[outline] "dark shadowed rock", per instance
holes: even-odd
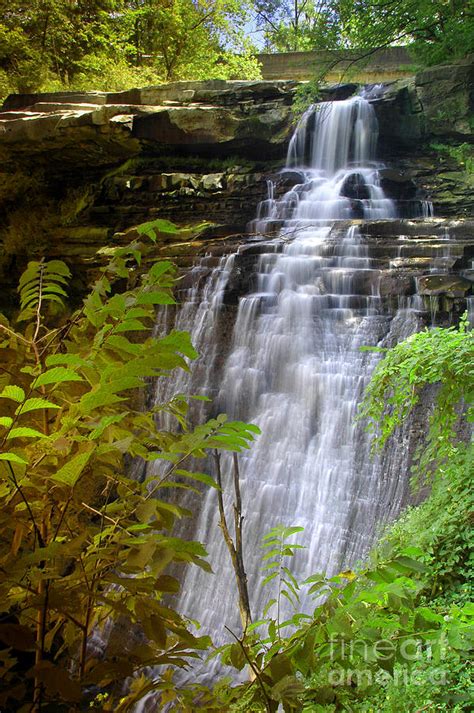
[[[345,197],[358,200],[370,199],[370,192],[368,186],[367,186],[363,176],[359,173],[353,173],[346,178],[341,189],[340,194]]]

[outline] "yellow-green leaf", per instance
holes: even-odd
[[[19,427],[11,430],[7,436],[7,439],[22,438],[46,438],[45,434],[44,434],[37,430],[32,428],[26,427]]]
[[[69,461],[59,470],[52,476],[52,479],[60,483],[73,487],[76,483],[87,464],[95,448],[94,444],[88,444],[88,450],[81,452]]]
[[[59,366],[48,370],[37,377],[31,386],[34,388],[51,384],[57,384],[69,381],[83,381],[82,377],[74,371],[61,366]]]
[[[58,409],[61,407],[52,402],[44,399],[38,398],[32,398],[28,399],[16,409],[15,414],[24,414],[35,410],[46,409]]]
[[[10,462],[22,464],[28,464],[28,461],[25,460],[21,457],[14,453],[10,452],[6,452],[4,453],[0,453],[0,460],[8,461]]]
[[[149,292],[145,292],[138,295],[137,300],[137,304],[143,304],[166,305],[174,304],[176,303],[173,297],[165,292],[159,291],[153,291]]]
[[[13,421],[14,420],[10,417],[4,416],[6,417],[0,417],[0,426],[2,426],[6,428],[8,428],[12,425]]]
[[[25,398],[25,394],[24,390],[20,387],[15,385],[6,385],[0,394],[0,398],[7,398],[19,402],[23,402]]]

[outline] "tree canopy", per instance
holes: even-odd
[[[314,0],[160,0],[0,0],[0,94],[68,88],[119,89],[141,84],[183,79],[226,78],[258,78],[259,67],[249,35],[252,26],[263,32],[266,51],[295,51],[358,48],[363,52],[394,44],[406,44],[413,48],[417,60],[429,64],[452,59],[474,51],[474,0]]]
[[[231,78],[239,75],[252,78],[259,76],[259,70],[243,31],[248,14],[248,3],[235,0],[45,0],[12,0],[0,0],[0,94],[15,91],[55,90],[63,87],[116,89],[138,84],[192,78]]]
[[[266,48],[271,51],[294,51],[350,48],[371,49],[397,44],[407,44],[411,46],[416,57],[423,62],[431,64],[472,52],[474,48],[474,10],[472,0],[348,0],[277,0],[273,3],[266,0],[255,0],[256,20],[264,33]]]
[[[424,63],[433,64],[465,55],[474,50],[474,5],[472,0],[341,0],[338,4],[342,26],[351,45],[360,48],[373,48],[397,44],[409,44],[418,58]]]
[[[342,28],[339,12],[339,2],[332,0],[278,0],[274,3],[267,0],[256,0],[255,5],[258,25],[263,29],[265,38],[266,48],[275,51],[300,51],[316,49],[330,49],[341,45],[342,39]]]

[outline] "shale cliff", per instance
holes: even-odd
[[[8,308],[10,291],[27,260],[33,256],[59,256],[72,263],[78,294],[97,264],[97,249],[128,239],[138,224],[151,223],[158,235],[157,254],[178,257],[184,267],[196,254],[208,251],[212,244],[217,255],[230,240],[239,242],[267,189],[267,177],[272,176],[280,193],[299,180],[291,171],[281,172],[294,122],[292,103],[299,83],[291,81],[229,82],[217,81],[183,82],[116,93],[97,92],[11,95],[0,112],[0,278],[3,284],[3,306]],[[473,114],[474,99],[473,58],[457,65],[431,68],[412,78],[394,82],[370,95],[378,117],[380,132],[378,155],[388,164],[382,178],[386,194],[402,203],[425,197],[433,202],[436,221],[398,221],[395,227],[369,225],[365,232],[388,260],[401,258],[398,264],[384,264],[388,275],[397,270],[393,290],[413,290],[413,281],[424,274],[428,266],[428,250],[448,229],[458,246],[451,268],[462,274],[453,300],[470,293],[469,271],[474,239],[472,222],[474,181],[469,151],[474,139]],[[322,89],[322,99],[342,98],[358,89],[353,84]],[[400,234],[413,245],[409,256],[395,256]],[[179,227],[177,231],[156,220],[171,220]],[[356,189],[351,198],[359,200]],[[445,294],[438,285],[436,294]]]

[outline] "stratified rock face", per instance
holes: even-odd
[[[87,279],[88,266],[97,249],[112,242],[114,233],[157,218],[171,219],[180,226],[205,222],[227,226],[216,230],[219,234],[244,231],[266,189],[264,174],[283,162],[291,130],[291,108],[296,82],[208,82],[183,82],[116,93],[96,92],[71,92],[10,96],[0,111],[0,243],[4,247],[0,256],[0,275],[7,295],[30,256],[59,255],[86,269],[78,284],[78,291]]]
[[[416,91],[425,112],[428,133],[435,136],[450,137],[467,140],[472,139],[474,131],[473,123],[474,101],[474,56],[471,56],[454,66],[438,66],[427,69],[417,75],[416,80]]]
[[[423,319],[429,320],[435,311],[437,324],[449,324],[466,310],[466,299],[474,294],[474,276],[471,266],[474,255],[474,221],[429,218],[364,221],[339,221],[334,224],[327,239],[328,246],[340,244],[350,226],[357,222],[357,227],[367,249],[367,255],[371,263],[371,270],[360,270],[353,278],[352,289],[359,295],[373,295],[375,280],[382,310],[386,313],[393,313],[401,307],[409,307]],[[260,256],[268,250],[268,243],[264,241],[242,241],[238,253],[234,259],[232,274],[226,285],[223,301],[228,309],[232,309],[255,285]],[[284,250],[285,241],[277,239],[273,243],[275,253]],[[171,244],[163,253],[171,257],[174,248]]]
[[[214,81],[182,82],[118,92],[67,92],[10,96],[0,111],[0,274],[7,295],[30,256],[62,256],[77,268],[79,293],[88,277],[97,249],[114,242],[138,224],[159,219],[171,220],[180,226],[196,226],[197,246],[182,235],[174,250],[184,264],[207,240],[239,240],[266,192],[268,176],[274,180],[277,196],[302,180],[297,170],[281,170],[294,124],[292,105],[297,83],[290,81]],[[472,130],[472,60],[454,66],[431,68],[414,78],[395,81],[371,96],[379,122],[379,154],[388,166],[381,173],[381,183],[386,195],[402,205],[421,198],[433,201],[436,216],[467,219],[474,214],[474,178],[455,159],[433,147],[432,143],[474,142]],[[322,95],[325,100],[343,99],[358,90],[355,84],[324,87]],[[344,188],[344,194],[356,201],[364,200],[366,188],[356,173]]]
[[[116,93],[86,92],[66,92],[54,94],[14,95],[8,97],[0,114],[0,155],[6,162],[13,151],[18,157],[45,153],[50,161],[70,162],[76,165],[111,165],[118,157],[127,158],[143,152],[163,152],[163,147],[188,154],[225,156],[233,152],[252,157],[263,151],[267,157],[280,157],[284,155],[291,130],[291,104],[296,82],[227,82],[218,80],[205,82],[183,82]]]
[[[471,55],[456,65],[441,65],[423,70],[414,77],[400,80],[387,85],[386,89],[375,96],[372,101],[377,115],[382,142],[386,146],[406,148],[419,145],[420,141],[430,138],[439,138],[472,141],[474,134],[473,120],[474,104],[474,56]]]
[[[375,94],[372,100],[379,124],[379,154],[394,170],[406,183],[406,190],[409,183],[433,202],[435,215],[472,217],[474,210],[474,175],[468,165],[463,165],[449,149],[461,144],[474,146],[474,58],[472,55],[455,65],[445,65],[429,68],[421,72],[415,77],[394,82]],[[384,186],[394,188],[392,176]],[[471,161],[474,161],[474,149],[471,153]]]

